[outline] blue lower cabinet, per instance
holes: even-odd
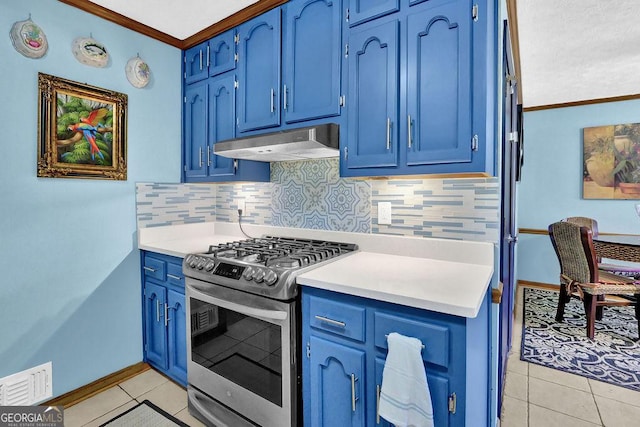
[[[186,313],[185,306],[184,277],[181,270],[182,259],[161,254],[143,251],[142,256],[143,310],[144,361],[184,386],[187,384]]]
[[[162,286],[151,283],[146,283],[144,289],[144,322],[145,356],[148,362],[152,363],[160,369],[167,369],[166,358],[167,345],[166,332],[166,328],[164,322],[164,307],[166,303],[166,288]]]
[[[310,409],[311,417],[308,423],[305,419],[305,424],[313,427],[328,426],[365,426],[364,395],[365,367],[365,353],[366,352],[311,335],[310,340],[310,346],[313,350],[310,356],[310,368],[308,384],[312,398]]]
[[[473,391],[475,397],[488,408],[489,390],[487,375],[490,370],[489,355],[489,340],[470,338],[469,333],[475,337],[482,336],[477,331],[490,329],[486,310],[475,320],[307,287],[302,287],[302,337],[304,350],[302,368],[304,426],[392,426],[379,413],[379,399],[385,362],[388,350],[386,336],[393,332],[420,339],[424,345],[421,355],[427,378],[434,415],[434,424],[439,427],[457,427],[468,426],[471,419],[478,421],[477,425],[485,425],[484,418],[489,422],[487,410],[467,410],[466,399],[468,390]],[[474,366],[474,372],[467,373],[467,366]],[[470,406],[483,407],[482,403]],[[473,354],[466,350],[473,347]]]
[[[168,317],[167,322],[168,344],[167,350],[168,356],[168,370],[171,375],[176,378],[181,378],[186,384],[187,372],[186,330],[185,294],[172,290],[168,290],[167,307],[167,311]]]

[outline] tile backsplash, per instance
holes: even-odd
[[[139,228],[207,221],[237,222],[237,200],[245,200],[245,210],[241,221],[264,225],[370,233],[377,233],[498,242],[500,197],[498,178],[399,179],[373,180],[344,178],[339,177],[339,159],[322,159],[306,161],[271,163],[271,183],[180,184],[137,183],[137,216]],[[377,208],[379,202],[390,202],[392,206],[392,225],[378,225]]]

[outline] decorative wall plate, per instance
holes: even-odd
[[[79,62],[91,66],[101,68],[106,67],[109,59],[109,55],[104,45],[103,45],[92,38],[78,37],[72,43],[72,52]]]
[[[11,28],[10,35],[14,48],[17,51],[26,57],[35,59],[40,58],[45,55],[48,49],[48,44],[47,39],[42,29],[29,18],[27,20],[15,22]]]
[[[138,88],[142,88],[146,86],[149,82],[150,78],[150,69],[147,63],[146,63],[138,56],[129,59],[125,67],[125,73],[128,80],[134,87]]]

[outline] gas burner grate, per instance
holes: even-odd
[[[210,246],[207,253],[218,258],[234,259],[251,263],[284,268],[299,268],[319,262],[357,249],[357,245],[353,244],[318,240],[266,236],[262,238],[256,238],[224,243]]]

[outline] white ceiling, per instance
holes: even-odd
[[[94,3],[181,40],[185,39],[258,1],[259,0],[89,0]]]
[[[629,95],[640,93],[640,0],[517,0],[517,13],[523,99],[523,105],[527,107]]]
[[[527,107],[572,102],[636,94],[640,93],[640,0],[516,0],[517,18],[522,83],[523,105]],[[250,5],[258,0],[90,0],[95,3],[182,40]]]

